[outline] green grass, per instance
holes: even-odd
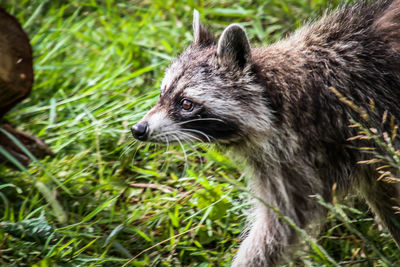
[[[245,26],[253,43],[264,44],[274,42],[299,26],[306,18],[315,17],[324,9],[335,4],[320,0],[257,1],[125,1],[107,0],[101,1],[77,0],[69,1],[11,0],[4,5],[5,9],[18,18],[29,36],[34,50],[35,84],[31,95],[5,117],[20,128],[46,140],[56,155],[42,160],[34,160],[29,168],[18,171],[0,165],[0,265],[11,266],[141,266],[228,266],[239,244],[239,234],[244,227],[247,193],[244,189],[243,167],[232,162],[221,152],[209,146],[185,146],[185,153],[179,145],[168,147],[134,142],[128,130],[156,102],[163,71],[171,59],[192,41],[191,24],[193,7],[201,13],[203,21],[213,32],[220,33],[229,23],[238,22]],[[355,208],[339,205],[333,205],[319,237],[307,237],[309,241],[297,251],[297,258],[287,266],[333,266],[321,250],[322,246],[335,263],[346,266],[399,266],[400,254],[388,234],[375,223],[365,204],[357,202],[350,197],[347,202],[355,202]],[[154,188],[141,188],[143,184],[153,184]]]

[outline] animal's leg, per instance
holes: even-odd
[[[286,250],[288,243],[288,239],[294,235],[294,233],[292,229],[277,218],[277,215],[270,211],[265,207],[259,207],[253,211],[257,213],[256,218],[247,234],[246,238],[242,242],[233,262],[232,266],[236,267],[275,266],[278,261],[282,258]]]

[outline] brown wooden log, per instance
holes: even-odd
[[[0,127],[9,134],[13,136],[31,152],[35,157],[40,158],[46,155],[51,155],[52,153],[48,147],[41,139],[32,136],[17,129],[3,119],[4,114],[29,95],[33,84],[33,76],[32,50],[28,37],[15,17],[9,14],[4,10],[0,8]],[[24,165],[28,165],[31,160],[28,155],[21,150],[17,144],[5,134],[0,131],[0,146],[8,152],[14,158]],[[0,154],[0,162],[6,160],[5,156]]]
[[[0,93],[0,118],[15,105],[29,95],[33,82],[33,75],[32,52],[28,37],[25,33],[17,20],[2,9],[0,9]]]
[[[34,157],[38,158],[42,158],[48,155],[53,155],[53,153],[45,143],[42,139],[33,136],[15,128],[14,126],[4,120],[1,125],[2,129],[17,139]],[[4,148],[8,152],[17,160],[22,164],[26,166],[31,162],[31,160],[18,145],[4,133],[0,132],[0,146]],[[0,163],[2,160],[6,160],[4,156],[0,155]]]

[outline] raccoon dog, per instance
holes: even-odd
[[[338,193],[353,189],[362,195],[393,237],[396,243],[400,243],[400,215],[394,213],[393,207],[398,205],[395,200],[400,195],[396,185],[385,183],[377,180],[376,166],[356,163],[370,157],[353,147],[359,145],[378,146],[365,140],[355,142],[347,140],[357,134],[357,129],[347,127],[352,119],[372,124],[380,133],[391,129],[381,121],[384,113],[400,119],[400,0],[385,0],[372,3],[365,2],[349,5],[345,4],[313,23],[307,24],[285,39],[266,47],[251,47],[244,29],[236,23],[228,26],[217,41],[200,23],[198,13],[194,11],[194,41],[171,64],[167,70],[161,86],[161,94],[158,102],[141,121],[132,127],[132,133],[139,140],[163,143],[181,140],[214,142],[231,149],[245,160],[252,174],[249,186],[256,197],[251,222],[233,262],[233,266],[275,266],[283,260],[290,250],[299,240],[297,232],[289,226],[269,207],[273,206],[303,229],[326,213],[314,196],[319,194],[326,201],[332,201],[334,184]],[[355,109],[344,103],[331,91],[332,86],[356,105],[368,111],[369,120],[363,120]],[[374,109],[369,107],[373,99]]]

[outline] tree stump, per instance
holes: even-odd
[[[24,165],[28,165],[31,159],[20,147],[22,143],[34,156],[38,158],[53,154],[46,144],[40,139],[18,130],[12,125],[4,120],[3,116],[18,103],[28,96],[31,91],[34,76],[33,72],[32,51],[28,37],[22,28],[17,19],[0,8],[0,102],[0,139],[0,147],[15,159]],[[7,157],[2,153],[0,153],[0,162],[5,161]],[[18,140],[20,144],[8,136],[9,133]],[[8,133],[7,135],[3,131]]]

